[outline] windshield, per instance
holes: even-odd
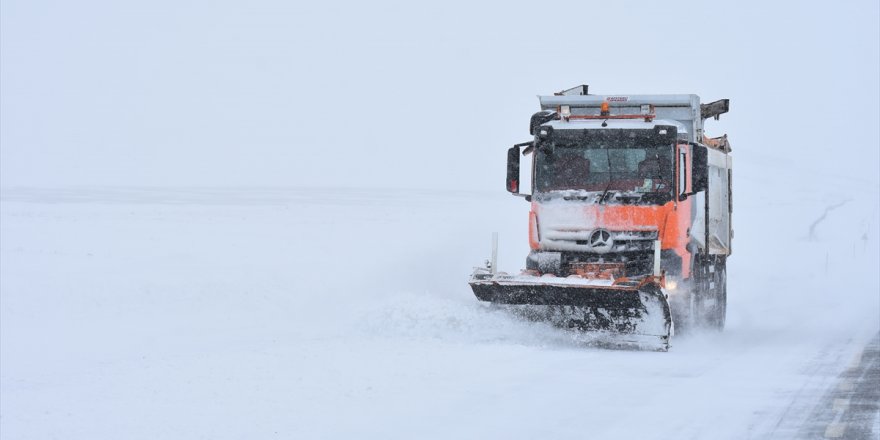
[[[567,190],[609,192],[614,191],[616,199],[627,198],[664,203],[672,198],[673,186],[673,141],[665,136],[657,136],[653,130],[558,130],[553,133],[552,138],[544,142],[536,154],[536,191],[542,193]]]

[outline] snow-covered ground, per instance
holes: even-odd
[[[233,188],[3,188],[0,200],[0,427],[3,439],[192,438],[786,438],[794,435],[838,375],[878,329],[878,205],[876,184],[839,177],[834,182],[786,184],[759,172],[763,164],[740,162],[751,178],[734,196],[735,246],[729,269],[729,319],[725,333],[676,338],[669,353],[614,351],[585,346],[576,336],[539,323],[525,322],[477,302],[466,285],[468,273],[488,256],[491,231],[501,232],[501,269],[519,270],[526,254],[526,203],[502,193],[377,189]],[[848,200],[832,211],[808,233],[825,208]]]

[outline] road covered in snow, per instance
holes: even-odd
[[[757,190],[734,195],[735,242],[729,269],[728,329],[724,332],[675,338],[668,353],[605,350],[587,345],[577,334],[522,320],[477,302],[466,285],[468,273],[488,256],[491,231],[501,232],[500,267],[515,273],[526,256],[526,203],[500,192],[381,189],[233,188],[4,188],[0,197],[0,434],[6,439],[183,438],[676,438],[805,438],[817,433],[831,437],[850,419],[825,410],[841,409],[840,382],[865,359],[863,351],[878,331],[878,205],[874,184],[861,191],[795,189],[782,199]],[[877,436],[877,419],[860,417],[861,433]]]

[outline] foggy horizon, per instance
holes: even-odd
[[[756,2],[731,4],[688,2],[665,5],[649,3],[635,7],[609,4],[557,4],[553,11],[565,11],[552,19],[524,3],[501,8],[473,7],[458,3],[418,6],[386,2],[368,6],[297,5],[268,1],[239,5],[234,3],[160,2],[147,4],[19,2],[2,3],[0,82],[0,185],[5,186],[265,186],[459,189],[501,191],[505,148],[528,139],[527,118],[538,109],[537,96],[588,83],[593,94],[699,94],[704,103],[729,97],[731,112],[706,123],[707,135],[735,134],[731,141],[741,163],[771,163],[799,169],[805,178],[816,172],[847,176],[877,186],[878,130],[871,128],[879,118],[877,3],[864,1],[824,9],[801,3],[779,6]],[[851,136],[846,157],[828,161],[828,154]],[[685,10],[691,19],[687,25],[677,19]]]

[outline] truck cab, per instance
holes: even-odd
[[[683,283],[699,293],[688,297],[686,308],[691,302],[709,298],[717,303],[726,302],[721,296],[725,260],[731,253],[731,168],[730,147],[726,137],[710,139],[703,134],[703,122],[728,111],[728,100],[701,105],[698,95],[588,95],[585,86],[550,96],[539,96],[541,110],[532,116],[529,128],[534,140],[515,145],[508,150],[506,190],[531,202],[528,239],[531,250],[526,262],[526,270],[536,275],[568,276],[575,265],[615,263],[622,265],[626,278],[647,275],[663,276],[666,290],[671,291]],[[521,157],[531,158],[530,166],[520,168]],[[530,183],[528,190],[521,188],[524,174]],[[724,310],[715,312],[715,321],[723,320]]]

